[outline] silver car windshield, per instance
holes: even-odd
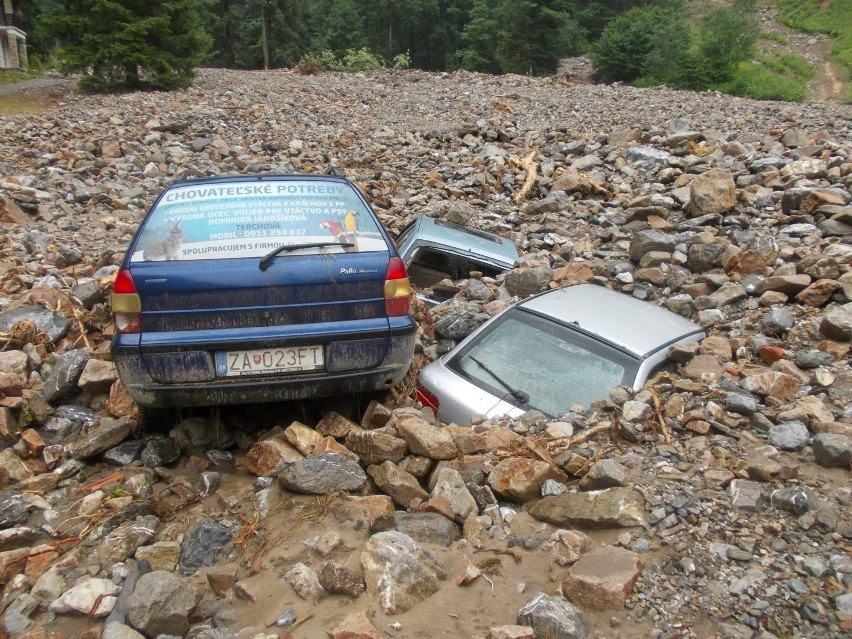
[[[595,340],[565,325],[519,309],[513,309],[492,324],[492,330],[483,333],[449,362],[448,366],[463,377],[503,400],[527,410],[535,409],[554,417],[576,403],[587,407],[594,401],[607,398],[610,388],[623,384],[631,385],[640,362],[618,350]],[[522,404],[515,400],[506,385],[530,398]]]

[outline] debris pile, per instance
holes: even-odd
[[[750,102],[725,96],[602,86],[568,86],[558,79],[388,72],[310,76],[204,70],[191,88],[175,94],[88,96],[70,93],[54,112],[0,119],[0,519],[0,625],[9,637],[190,637],[197,639],[296,637],[405,637],[436,633],[485,638],[624,636],[679,637],[841,637],[852,629],[850,341],[852,337],[852,122],[841,107]],[[139,433],[134,410],[109,360],[111,277],[146,207],[172,179],[226,173],[324,171],[330,163],[358,182],[391,232],[400,230],[415,214],[430,214],[498,233],[515,242],[524,254],[514,269],[500,276],[457,280],[455,297],[433,309],[417,308],[419,347],[413,370],[444,353],[509,303],[541,291],[590,281],[665,307],[703,325],[707,338],[671,351],[678,370],[659,374],[639,393],[619,387],[591,407],[569,406],[557,416],[479,419],[471,425],[442,424],[410,399],[412,380],[359,412],[331,398],[313,415],[301,404],[185,412],[165,434]]]

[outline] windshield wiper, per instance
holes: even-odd
[[[285,244],[279,246],[267,254],[260,260],[259,267],[260,271],[266,271],[274,259],[276,257],[282,253],[300,249],[317,248],[335,246],[346,248],[354,246],[354,243],[322,242],[315,243]]]
[[[513,387],[506,382],[493,372],[490,368],[480,361],[469,354],[468,357],[482,368],[507,390],[518,403],[522,405],[526,404],[529,400],[529,395],[522,391]]]

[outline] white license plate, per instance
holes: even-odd
[[[263,349],[243,350],[216,353],[216,367],[218,376],[241,376],[284,373],[322,369],[324,365],[323,352],[323,347],[319,345]]]

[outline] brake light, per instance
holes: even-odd
[[[141,302],[129,270],[119,270],[113,285],[112,302],[113,317],[117,332],[122,333],[141,333]]]
[[[393,317],[409,315],[411,302],[410,297],[411,292],[410,285],[405,266],[400,257],[392,257],[389,262],[384,289],[384,294],[386,302],[386,312],[389,317]]]
[[[435,395],[423,387],[418,385],[415,392],[415,397],[424,407],[428,407],[437,413],[439,409],[439,401],[436,395]]]

